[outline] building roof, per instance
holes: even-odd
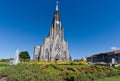
[[[99,55],[111,55],[116,54],[120,54],[120,50],[113,50],[115,51],[101,53],[96,54],[92,54],[94,55],[88,57],[88,58],[95,57]]]

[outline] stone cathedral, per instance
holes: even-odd
[[[44,61],[53,62],[57,61],[64,62],[69,62],[70,60],[70,58],[68,46],[68,41],[65,41],[64,38],[64,30],[63,30],[61,21],[58,8],[58,1],[56,4],[56,9],[54,13],[52,24],[50,30],[49,36],[44,38],[44,41],[41,46],[36,46],[35,44],[34,49],[34,56],[33,60],[36,61]]]

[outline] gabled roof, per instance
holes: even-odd
[[[95,57],[101,55],[109,55],[120,54],[120,50],[113,50],[115,51],[101,53],[96,54],[92,54],[94,55],[88,57],[88,58]]]

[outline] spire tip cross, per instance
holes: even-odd
[[[56,11],[58,11],[58,2],[59,4],[58,0],[56,0]]]
[[[59,1],[57,0],[56,3],[58,6]]]

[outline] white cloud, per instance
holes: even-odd
[[[119,48],[117,47],[111,47],[111,50],[115,51],[113,50],[119,50]]]

